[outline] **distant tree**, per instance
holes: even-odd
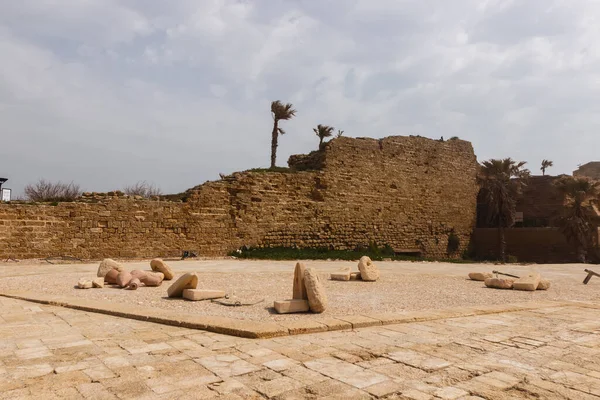
[[[162,190],[154,185],[149,183],[146,181],[138,181],[136,184],[123,187],[123,192],[128,195],[133,196],[141,196],[145,198],[150,198],[154,196],[158,196],[162,194]]]
[[[483,162],[478,179],[487,203],[489,212],[488,217],[492,223],[498,227],[499,249],[500,258],[502,262],[506,262],[506,250],[505,229],[513,226],[515,222],[516,204],[516,196],[520,193],[530,174],[529,170],[523,168],[526,162],[517,162],[509,158],[500,160],[494,159]]]
[[[334,127],[319,124],[317,127],[312,129],[319,138],[319,149],[322,149],[324,139],[333,135]]]
[[[543,174],[544,176],[545,174],[546,169],[553,166],[553,162],[549,160],[544,159],[541,164],[541,168],[540,168]]]
[[[276,155],[278,144],[278,136],[285,134],[285,131],[279,127],[279,121],[284,120],[289,120],[295,116],[297,111],[293,107],[291,103],[284,104],[279,100],[271,102],[271,111],[274,123],[272,132],[271,155],[271,168],[275,168],[276,160]]]
[[[341,137],[344,133],[344,131],[343,130],[339,130],[339,128],[336,136],[336,138],[337,138]]]
[[[591,181],[585,178],[577,178],[565,176],[558,180],[555,184],[559,191],[565,196],[566,204],[559,222],[561,230],[568,240],[575,245],[578,262],[586,263],[587,249],[592,242],[592,231],[593,226],[592,222],[590,209],[591,201],[597,199],[599,191],[599,183]]]
[[[44,179],[40,179],[35,183],[26,185],[24,191],[26,199],[30,201],[41,202],[49,202],[72,201],[81,195],[80,185],[73,183],[51,182]]]

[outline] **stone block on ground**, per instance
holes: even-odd
[[[103,288],[104,286],[104,282],[105,278],[101,277],[98,277],[94,279],[93,278],[92,283],[94,288]]]
[[[111,259],[104,259],[100,264],[97,272],[97,276],[100,277],[104,277],[110,270],[114,269],[118,271],[119,272],[123,271],[123,267],[120,264],[115,261]]]
[[[336,272],[331,274],[330,278],[331,280],[344,281],[350,281],[351,271],[349,267],[346,267]]]
[[[85,278],[83,278],[79,280],[77,286],[80,289],[89,289],[93,287],[93,281]]]
[[[551,284],[549,280],[545,279],[541,279],[536,290],[547,290],[550,288]]]
[[[174,282],[171,285],[167,290],[168,297],[182,297],[184,289],[196,289],[198,282],[198,277],[196,273],[186,273]]]
[[[299,299],[304,300],[308,299],[304,279],[304,275],[306,268],[302,263],[298,262],[295,267],[294,273],[293,290],[293,294],[292,299]]]
[[[141,285],[142,284],[139,278],[132,278],[127,285],[127,289],[132,290],[137,290]]]
[[[116,284],[117,282],[117,277],[119,273],[120,272],[115,269],[113,269],[109,271],[104,277],[105,282],[109,283],[110,284]]]
[[[165,263],[162,259],[158,258],[151,260],[150,264],[151,268],[153,271],[163,273],[164,277],[164,280],[172,280],[174,276],[173,272],[169,265]]]
[[[469,272],[469,277],[471,280],[478,281],[484,281],[489,278],[493,278],[493,274],[490,272],[471,272],[470,274]]]
[[[361,276],[360,272],[354,272],[350,274],[350,280],[353,281],[357,280],[361,280]]]
[[[140,280],[145,286],[152,287],[160,286],[162,283],[164,279],[164,274],[160,272],[146,272],[144,275],[139,277]]]
[[[116,284],[123,288],[127,286],[133,277],[132,276],[130,272],[126,271],[122,271],[121,273],[120,271],[116,278]]]
[[[514,280],[513,279],[505,278],[487,278],[484,282],[487,287],[499,289],[512,289],[513,287]]]
[[[283,314],[305,312],[311,311],[310,310],[309,304],[307,300],[297,299],[290,300],[286,300],[274,301],[274,307],[278,314]]]
[[[513,289],[517,290],[528,291],[535,291],[540,283],[541,277],[540,273],[530,273],[514,281],[513,285]]]
[[[325,309],[327,305],[327,297],[324,289],[317,272],[314,268],[307,268],[304,273],[304,283],[305,283],[309,306],[311,311],[317,313],[322,313]]]
[[[194,301],[198,301],[205,300],[222,298],[226,295],[224,291],[216,290],[192,289],[183,289],[183,298]]]
[[[376,281],[380,278],[380,273],[378,269],[372,261],[368,256],[362,256],[359,261],[358,266],[361,276],[362,281]]]

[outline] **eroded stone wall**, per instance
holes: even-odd
[[[285,173],[275,172],[251,172],[237,173],[216,182],[209,182],[194,189],[185,203],[123,199],[110,199],[97,203],[62,203],[58,206],[0,204],[0,257],[28,258],[67,255],[84,258],[118,257],[123,258],[181,255],[181,250],[194,250],[203,255],[222,255],[243,245],[318,247],[349,249],[375,242],[380,245],[389,244],[398,251],[417,250],[430,257],[446,257],[449,233],[453,231],[459,236],[462,250],[467,247],[475,219],[477,187],[475,175],[477,163],[471,144],[460,140],[439,141],[418,137],[390,137],[380,140],[363,138],[355,139],[342,137],[327,143],[319,165],[320,169]]]

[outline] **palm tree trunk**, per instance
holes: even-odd
[[[320,151],[322,149],[323,141],[323,137],[320,137],[319,148]]]
[[[505,231],[504,227],[500,226],[499,226],[498,230],[499,238],[499,249],[500,261],[503,263],[507,262],[506,261],[506,246]]]
[[[278,121],[276,120],[275,119],[272,133],[271,154],[271,168],[275,168],[276,160],[276,153],[278,145]]]

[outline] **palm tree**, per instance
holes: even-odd
[[[545,174],[546,169],[553,166],[553,162],[549,160],[544,159],[541,164],[541,168],[540,168],[543,173],[544,176]]]
[[[336,138],[337,138],[341,137],[344,133],[344,131],[343,130],[339,130],[339,128],[336,136]]]
[[[295,116],[297,111],[293,107],[291,103],[284,104],[278,100],[271,103],[271,111],[274,123],[273,128],[272,134],[271,151],[271,168],[275,168],[276,158],[276,153],[278,145],[278,136],[285,134],[285,131],[279,127],[279,121],[284,120],[289,120]]]
[[[506,250],[505,229],[513,226],[515,222],[515,217],[516,197],[520,192],[530,174],[529,170],[523,168],[526,162],[517,162],[509,158],[500,160],[494,159],[483,161],[478,179],[481,186],[483,195],[488,206],[488,215],[489,221],[498,227],[499,247],[500,260],[505,263],[506,257]]]
[[[563,216],[559,220],[561,230],[568,240],[576,246],[576,251],[578,262],[586,263],[586,255],[588,246],[592,243],[592,221],[589,208],[591,201],[597,198],[600,184],[583,178],[577,178],[565,176],[556,182],[556,186],[565,197],[566,203]]]
[[[319,145],[319,149],[322,149],[323,145],[323,140],[328,137],[331,137],[333,134],[334,127],[318,124],[317,128],[313,128],[313,130],[320,140]]]

